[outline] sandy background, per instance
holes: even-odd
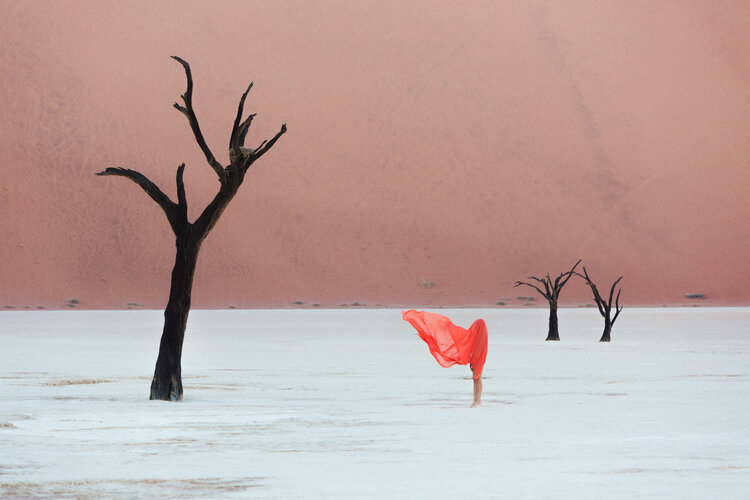
[[[601,287],[623,273],[623,302],[643,305],[686,304],[685,293],[705,293],[705,304],[749,304],[750,157],[750,4],[742,1],[604,2],[597,1],[349,2],[137,2],[101,1],[1,2],[0,13],[0,307],[61,307],[74,298],[84,308],[162,307],[166,300],[173,255],[173,240],[163,213],[138,187],[124,179],[94,176],[108,165],[139,169],[173,197],[176,166],[185,161],[189,211],[195,218],[219,185],[195,144],[185,118],[170,106],[186,88],[182,68],[168,57],[177,54],[190,62],[195,78],[194,104],[206,138],[222,162],[238,98],[250,80],[256,81],[245,110],[258,113],[247,142],[257,144],[287,122],[290,132],[258,163],[202,249],[194,291],[194,307],[286,307],[298,301],[308,305],[493,305],[502,297],[508,305],[520,305],[513,282],[531,274],[559,273],[581,257]],[[567,305],[590,301],[584,284],[571,282],[562,299]]]

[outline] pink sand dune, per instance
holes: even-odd
[[[533,274],[558,274],[581,257],[601,289],[623,274],[623,303],[649,305],[688,303],[685,293],[705,293],[704,305],[750,303],[750,168],[750,3],[739,1],[594,2],[477,1],[467,2],[115,2],[0,2],[3,42],[0,47],[0,307],[64,306],[72,298],[89,308],[162,307],[166,301],[174,249],[169,227],[162,212],[139,188],[125,179],[94,176],[109,165],[139,169],[173,197],[175,168],[184,161],[190,216],[195,217],[219,187],[183,116],[171,107],[185,88],[184,72],[169,56],[177,54],[190,62],[195,79],[194,104],[208,143],[223,162],[238,98],[250,80],[256,82],[245,109],[258,113],[248,142],[258,144],[287,122],[290,132],[257,164],[201,251],[193,297],[195,307],[282,307],[294,304],[441,305],[522,305],[532,290],[513,289],[513,282]],[[575,305],[591,300],[581,281],[568,284],[561,302]]]

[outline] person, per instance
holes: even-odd
[[[419,335],[427,344],[432,355],[442,367],[448,367],[456,364],[469,365],[473,375],[473,397],[472,408],[481,405],[482,383],[481,376],[486,359],[488,343],[487,328],[484,319],[477,319],[467,330],[452,323],[450,319],[442,315],[423,311],[412,310],[402,311],[402,317],[416,329]]]

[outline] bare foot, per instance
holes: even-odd
[[[474,401],[471,405],[471,406],[469,407],[474,408],[480,405],[482,403],[479,401]]]

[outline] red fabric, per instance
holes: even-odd
[[[488,337],[486,325],[483,319],[476,320],[468,330],[455,325],[446,317],[439,314],[421,311],[409,310],[402,313],[403,319],[409,322],[417,331],[419,335],[428,345],[430,352],[441,366],[448,367],[457,364],[469,364],[473,372],[473,379],[480,378],[487,355]]]

